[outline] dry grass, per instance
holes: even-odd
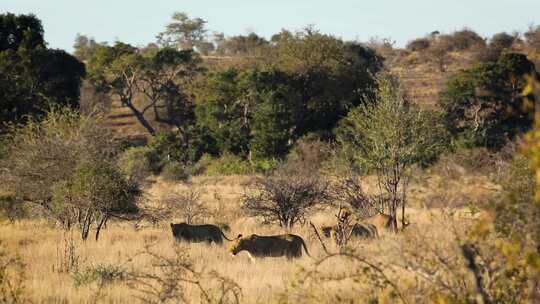
[[[26,289],[33,303],[87,303],[92,302],[115,303],[130,303],[138,293],[130,288],[123,282],[115,282],[98,291],[95,285],[76,287],[70,273],[58,271],[64,258],[65,235],[62,231],[44,222],[34,221],[22,221],[14,224],[0,223],[0,239],[10,251],[18,253],[27,265]],[[305,256],[293,262],[282,258],[270,258],[253,263],[244,252],[233,258],[228,252],[229,242],[222,246],[211,246],[203,244],[193,244],[184,247],[197,270],[213,270],[236,281],[242,289],[244,303],[262,303],[277,302],[281,295],[286,294],[302,268],[311,268],[316,259],[323,257],[324,253],[312,230],[307,226],[295,228],[292,232],[303,237],[314,260]],[[154,251],[164,255],[172,255],[174,246],[168,223],[161,223],[156,227],[148,225],[137,231],[131,223],[112,222],[104,232],[99,242],[89,241],[83,243],[77,240],[74,246],[80,269],[92,265],[122,265],[126,270],[135,271],[151,267],[151,259],[147,256],[138,256],[130,262],[126,262],[138,253],[144,251],[145,245],[152,243]],[[457,184],[450,188],[432,176],[425,181],[414,185],[411,197],[413,208],[409,210],[410,231],[397,235],[385,235],[381,239],[360,241],[352,244],[367,256],[376,257],[382,261],[398,259],[401,249],[417,246],[410,238],[423,231],[428,231],[443,242],[450,237],[445,227],[448,222],[443,209],[437,208],[426,209],[424,200],[446,188],[449,195],[461,186],[475,195],[479,183],[486,184],[482,179],[474,180],[452,181]],[[234,176],[230,177],[196,177],[188,184],[172,184],[157,179],[147,191],[149,199],[158,200],[161,195],[175,189],[180,190],[195,186],[203,189],[201,200],[212,213],[203,221],[210,223],[227,222],[232,230],[226,234],[233,236],[239,233],[246,235],[253,233],[262,234],[277,234],[286,232],[278,227],[261,225],[256,219],[246,217],[238,210],[245,184],[249,182],[249,177]],[[328,224],[334,219],[332,211],[313,215],[310,219],[317,225]],[[323,268],[329,271],[349,271],[350,265],[337,259]],[[457,226],[471,222],[468,218],[451,220]],[[330,284],[328,288],[347,289],[343,284]],[[328,243],[330,250],[336,252],[338,248]],[[188,287],[188,294],[195,291]],[[331,295],[330,289],[323,292]],[[335,300],[328,299],[329,304]]]

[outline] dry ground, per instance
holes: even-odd
[[[76,287],[72,275],[60,270],[66,259],[66,235],[60,230],[45,222],[24,220],[16,223],[0,223],[0,239],[9,250],[19,254],[27,266],[26,290],[33,303],[132,303],[140,293],[130,288],[123,282],[113,283],[98,291],[96,285]],[[428,208],[433,197],[443,200],[462,195],[473,201],[486,199],[496,187],[480,177],[447,181],[434,177],[418,181],[412,186],[409,218],[412,227],[399,235],[386,235],[377,240],[365,240],[352,244],[367,256],[375,257],[382,261],[398,259],[401,251],[414,250],[420,240],[438,239],[443,245],[446,239],[450,239],[448,225],[449,221],[457,227],[473,222],[475,215],[467,212],[465,208],[457,208],[458,212],[436,206]],[[294,228],[293,233],[303,236],[313,259],[305,256],[294,261],[274,257],[252,263],[245,252],[233,258],[228,251],[230,243],[226,242],[222,247],[197,244],[182,247],[188,254],[197,270],[213,270],[236,281],[242,289],[242,303],[266,303],[277,302],[283,294],[289,291],[300,270],[312,267],[315,260],[322,257],[324,253],[312,230],[307,226]],[[148,224],[136,230],[132,223],[113,222],[103,232],[100,241],[79,242],[75,233],[74,255],[78,260],[79,269],[94,265],[119,265],[129,270],[147,269],[152,262],[149,256],[137,256],[131,262],[126,261],[145,249],[145,244],[153,244],[153,250],[163,255],[172,255],[175,247],[167,221],[154,226]],[[223,222],[229,223],[231,230],[225,233],[232,236],[238,233],[276,234],[286,232],[278,227],[261,225],[256,219],[245,217],[238,209],[245,186],[250,177],[197,177],[189,185],[168,183],[157,180],[147,191],[147,199],[159,200],[164,194],[189,187],[203,188],[201,200],[213,213],[201,221],[211,223]],[[346,272],[352,268],[346,263],[335,260],[325,266],[329,273],[342,270]],[[332,222],[332,212],[321,212],[312,216],[311,220],[317,225]],[[333,284],[328,287],[347,290],[347,285]],[[193,287],[188,287],[188,294],[195,292]],[[193,296],[193,303],[199,303],[198,297]],[[331,252],[337,249],[328,242]],[[174,219],[177,223],[183,219]],[[317,290],[324,293],[328,290]]]

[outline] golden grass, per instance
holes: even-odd
[[[134,296],[141,295],[122,282],[109,285],[98,291],[94,285],[76,287],[71,274],[58,271],[64,258],[66,233],[45,222],[26,220],[12,224],[0,223],[0,241],[11,251],[19,254],[27,266],[26,289],[33,303],[134,303]],[[312,267],[315,260],[322,257],[324,253],[312,230],[307,225],[296,227],[292,232],[303,237],[314,260],[306,256],[290,262],[284,258],[269,258],[252,262],[244,251],[235,257],[230,255],[228,249],[231,244],[227,242],[222,246],[199,244],[191,244],[184,247],[197,270],[213,270],[236,281],[242,289],[244,303],[267,303],[276,302],[280,295],[288,291],[291,284],[298,276],[299,269]],[[74,235],[76,255],[81,269],[90,265],[121,265],[130,271],[151,268],[152,259],[147,256],[139,256],[129,263],[124,263],[136,254],[143,251],[147,243],[154,243],[153,250],[164,255],[172,255],[174,246],[168,222],[156,227],[147,226],[136,231],[131,223],[112,222],[97,242],[90,240],[84,243],[78,240],[78,235]],[[250,177],[198,177],[193,179],[189,185],[169,183],[157,179],[147,191],[149,198],[155,200],[167,192],[188,187],[200,187],[204,189],[201,200],[213,213],[204,220],[208,223],[227,222],[232,229],[226,235],[233,236],[239,234],[278,234],[288,232],[276,226],[263,226],[255,219],[246,217],[238,210],[245,185]],[[384,261],[398,258],[400,249],[418,245],[410,242],[411,236],[428,231],[444,241],[448,237],[443,209],[426,209],[420,200],[429,198],[429,194],[446,187],[450,192],[456,189],[447,185],[437,185],[437,180],[430,179],[427,183],[414,185],[409,219],[411,223],[411,230],[399,235],[384,235],[381,239],[357,241],[353,245],[365,254]],[[317,225],[327,224],[333,222],[333,213],[328,211],[315,214],[309,219]],[[350,266],[342,261],[336,260],[324,267],[329,273],[342,270],[346,272]],[[343,285],[334,283],[325,288],[348,289]],[[336,252],[338,248],[326,241],[331,251]],[[476,186],[470,180],[466,180],[467,188]],[[456,219],[457,226],[469,219]],[[195,293],[193,286],[188,288],[188,294]],[[196,297],[193,302],[199,302]],[[326,289],[323,293],[331,292]],[[174,219],[178,222],[183,219]]]

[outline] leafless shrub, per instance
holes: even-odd
[[[143,271],[135,271],[128,274],[128,286],[139,294],[138,299],[145,303],[190,303],[194,296],[193,293],[198,294],[200,303],[240,303],[242,296],[242,291],[239,285],[231,279],[221,275],[215,271],[197,271],[183,248],[176,246],[174,255],[170,257],[161,255],[155,252],[147,244],[144,251],[137,256],[148,256],[152,259],[151,268]]]
[[[352,251],[329,254],[315,262],[313,267],[309,269],[303,269],[299,272],[297,280],[281,295],[281,303],[307,303],[320,302],[324,299],[327,303],[379,303],[379,297],[386,297],[389,303],[410,303],[395,279],[391,277],[391,271],[386,265],[372,257],[367,257],[362,252],[353,249]],[[348,272],[330,271],[326,268],[336,264],[347,265]],[[347,289],[339,288],[337,293],[332,291],[336,289],[324,288],[333,284],[346,285]]]
[[[360,219],[367,218],[383,211],[384,206],[382,200],[375,196],[369,195],[363,190],[361,178],[359,175],[350,170],[345,174],[335,178],[335,181],[330,188],[330,193],[332,198],[332,202],[340,206],[346,206],[350,208],[354,211],[356,216]]]
[[[292,228],[297,222],[304,223],[306,215],[321,203],[327,201],[327,183],[316,174],[306,175],[291,172],[284,169],[276,171],[272,176],[256,178],[244,196],[243,209],[247,211],[249,215],[262,217],[266,223],[278,222],[281,227]]]
[[[27,303],[28,299],[26,298],[24,282],[26,277],[25,270],[25,265],[19,257],[8,252],[6,250],[0,241],[0,303]]]
[[[171,193],[167,193],[161,200],[162,205],[171,211],[173,217],[182,217],[186,223],[191,224],[208,216],[209,211],[200,201],[201,189],[192,187],[190,187],[186,192],[175,191]]]
[[[83,258],[80,254],[78,244],[74,238],[72,229],[71,230],[63,231],[62,238],[56,245],[56,260],[53,266],[53,271],[60,273],[72,273],[78,271],[80,265],[84,262]]]

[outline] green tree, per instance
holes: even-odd
[[[175,12],[172,17],[172,21],[167,25],[165,31],[158,34],[157,36],[157,40],[160,45],[167,47],[172,47],[181,50],[191,50],[198,47],[198,44],[204,42],[207,30],[205,27],[207,21],[200,18],[195,18],[191,19],[185,12]]]
[[[382,68],[382,59],[372,50],[356,43],[346,42],[329,35],[322,34],[312,28],[308,28],[284,40],[277,44],[274,56],[275,65],[291,77],[291,82],[300,98],[299,110],[295,114],[295,135],[299,137],[312,132],[328,133],[336,126],[337,122],[347,114],[349,110],[360,104],[365,95],[373,95],[376,84],[373,76]]]
[[[402,206],[402,223],[405,227],[405,213],[408,185],[411,174],[411,166],[415,164],[425,165],[435,160],[445,147],[445,135],[444,128],[440,125],[434,113],[420,110],[403,97],[396,79],[384,74],[379,77],[378,83],[379,87],[375,97],[375,102],[360,106],[351,111],[336,130],[338,140],[351,158],[355,165],[366,172],[374,172],[377,176],[380,197],[384,199],[380,208],[394,219],[394,230],[397,230],[397,217],[398,207]]]
[[[51,210],[67,224],[76,220],[81,232],[81,238],[86,241],[91,227],[95,222],[95,241],[99,239],[101,229],[111,217],[122,216],[126,214],[138,212],[136,200],[140,192],[136,184],[132,184],[117,168],[110,163],[100,161],[88,163],[84,162],[79,164],[68,179],[54,185],[51,206]]]
[[[460,72],[451,79],[440,94],[439,103],[444,113],[444,117],[447,127],[454,136],[464,136],[472,138],[472,143],[476,145],[485,145],[491,148],[499,148],[508,140],[530,128],[533,118],[531,113],[523,109],[523,100],[522,91],[525,85],[524,75],[535,75],[536,73],[533,63],[528,60],[524,54],[507,53],[500,56],[497,61],[480,64],[470,69]]]
[[[27,116],[38,116],[43,114],[51,104],[69,105],[74,107],[78,106],[82,78],[85,76],[85,66],[74,57],[64,51],[47,49],[44,42],[41,21],[32,15],[15,15],[9,14],[0,14],[0,122],[20,122],[25,120]]]

